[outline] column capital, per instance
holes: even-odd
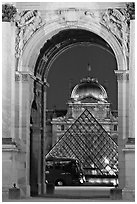
[[[128,81],[129,79],[129,70],[114,70],[115,73],[117,77],[118,82],[119,81],[125,81],[123,80]]]
[[[20,71],[16,71],[15,74],[15,81],[23,81],[21,82],[25,81],[29,81],[30,77],[31,78],[35,80],[36,80],[36,78],[32,73],[28,72]]]
[[[49,87],[49,84],[46,79],[43,81],[39,78],[33,75],[34,74],[28,71],[24,72],[26,71],[16,71],[15,74],[15,81],[22,81],[23,82],[24,81],[25,82],[30,80],[30,78],[37,82],[41,85],[43,85],[47,87]]]

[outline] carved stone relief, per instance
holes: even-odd
[[[96,23],[98,23],[102,25],[117,38],[121,45],[124,53],[127,57],[129,53],[129,17],[128,13],[126,9],[106,9],[108,10],[94,11],[85,11],[85,14],[86,16],[91,18],[93,20],[91,21],[96,21]]]
[[[102,16],[101,22],[100,23],[117,38],[119,42],[120,42],[124,52],[125,52],[126,56],[128,56],[129,50],[129,29],[127,16],[122,13],[124,10],[123,11],[119,9],[107,9]]]
[[[35,32],[42,26],[42,19],[39,12],[37,10],[33,10],[33,11],[27,10],[17,14],[15,18],[15,20],[17,28],[16,45],[15,50],[16,48],[16,57],[19,58],[22,53],[23,48],[26,43],[34,33]]]
[[[74,8],[64,9],[53,11],[52,12],[52,16],[54,20],[58,20],[58,23],[61,23],[72,26],[76,26],[79,20],[83,19],[84,20],[88,19],[87,20],[103,26],[117,38],[121,45],[123,49],[124,54],[128,57],[129,51],[129,22],[130,17],[129,10],[132,11],[131,6],[127,9],[126,8],[120,9],[122,8],[118,9],[96,10],[85,10]],[[36,10],[26,10],[20,13],[17,13],[15,20],[17,28],[16,47],[16,57],[18,58],[21,56],[23,48],[26,43],[30,38],[44,23],[45,19],[42,19],[39,12]],[[47,10],[46,17],[47,17],[46,22],[51,22],[50,14],[48,17],[48,12]]]

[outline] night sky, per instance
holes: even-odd
[[[86,77],[90,75],[90,77],[97,78],[100,84],[104,86],[106,88],[108,96],[108,100],[111,104],[111,106],[113,110],[117,110],[117,84],[116,77],[114,71],[115,70],[117,69],[117,65],[115,57],[110,53],[103,49],[95,45],[92,45],[88,46],[78,46],[71,48],[67,50],[58,57],[53,63],[49,72],[48,78],[48,82],[50,86],[48,89],[47,106],[48,109],[53,109],[54,106],[56,106],[56,109],[66,109],[66,105],[70,95],[70,86],[74,86],[84,77]],[[89,62],[91,66],[91,71],[89,72],[87,67]]]

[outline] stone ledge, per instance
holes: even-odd
[[[127,149],[127,145],[126,148],[125,148],[121,151],[126,152],[130,151],[135,152],[135,147],[131,146],[130,147],[129,145]]]
[[[2,145],[2,152],[9,152],[13,151],[14,152],[18,152],[19,151],[15,145]]]
[[[2,138],[2,151],[5,152],[14,151],[18,151],[17,146],[17,144],[11,139],[13,138]]]

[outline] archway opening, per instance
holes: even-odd
[[[109,101],[113,110],[117,110],[117,83],[114,71],[117,69],[116,60],[113,54],[98,45],[94,44],[85,44],[83,45],[77,45],[68,49],[58,56],[52,64],[47,79],[49,86],[47,90],[47,109],[53,109],[54,106],[58,109],[66,109],[67,102],[69,99],[71,92],[71,90],[82,78],[90,76],[98,79],[101,84],[106,88],[108,96]],[[88,64],[90,64],[91,70],[88,70]]]
[[[116,79],[114,75],[114,70],[117,69],[117,65],[114,53],[108,44],[102,38],[95,34],[88,31],[75,29],[71,29],[69,30],[65,30],[60,32],[44,44],[40,51],[40,54],[37,60],[34,73],[38,80],[35,81],[34,86],[34,99],[32,105],[31,122],[32,120],[31,135],[31,141],[30,158],[31,162],[30,173],[30,183],[32,195],[38,194],[39,188],[43,191],[43,186],[41,185],[45,182],[44,169],[44,160],[46,149],[45,150],[45,143],[49,151],[52,146],[51,141],[52,143],[52,130],[51,123],[52,115],[48,114],[48,110],[45,109],[52,109],[54,105],[59,109],[66,109],[67,98],[69,100],[70,92],[70,82],[71,84],[71,88],[77,84],[80,79],[87,76],[89,74],[87,70],[87,65],[89,62],[92,68],[90,73],[91,77],[96,77],[105,87],[109,89],[108,94],[110,97],[110,101],[115,109],[117,109],[117,86]],[[44,92],[44,80],[49,82],[50,86],[46,92],[46,98]],[[111,83],[113,90],[109,85]],[[51,112],[54,113],[55,109]],[[61,95],[57,94],[61,92]],[[62,88],[63,85],[64,91]]]

